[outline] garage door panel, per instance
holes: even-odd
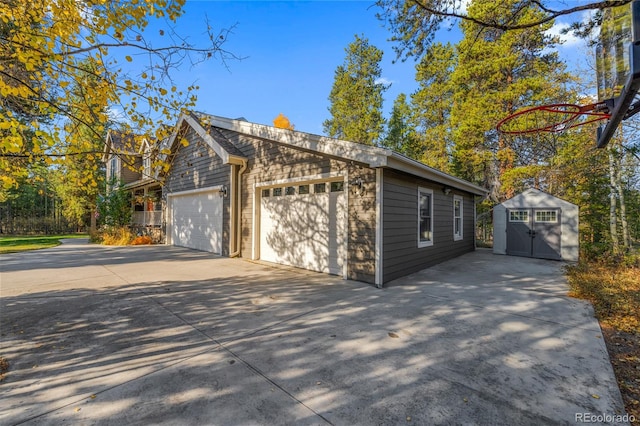
[[[264,260],[327,273],[342,274],[342,266],[344,255],[343,239],[344,231],[345,194],[341,193],[328,193],[264,197],[261,202],[260,237],[260,258]]]
[[[175,196],[171,197],[171,240],[173,245],[181,246],[220,254],[222,246],[222,211],[223,203],[218,191],[211,191],[203,193]]]

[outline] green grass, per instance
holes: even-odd
[[[38,236],[14,236],[0,237],[0,254],[7,253],[13,253],[31,250],[35,250],[53,247],[61,244],[59,240],[69,238],[87,238],[88,234],[70,234],[68,235]]]

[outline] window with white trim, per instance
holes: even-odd
[[[425,247],[433,245],[433,190],[424,188],[418,188],[418,247]]]
[[[529,222],[529,211],[527,210],[510,210],[509,213],[509,222],[522,222],[526,223]]]
[[[107,169],[107,184],[111,186],[111,187],[117,185],[117,180],[120,178],[118,170],[118,158],[114,155],[110,160]]]
[[[540,223],[557,223],[557,211],[553,210],[544,210],[540,211],[536,211],[535,214],[535,222]]]
[[[453,218],[454,232],[453,236],[455,241],[462,240],[463,238],[463,197],[458,195],[454,195],[453,200]]]
[[[143,157],[143,174],[142,178],[145,179],[143,178],[151,177],[151,157],[149,153],[145,153]]]

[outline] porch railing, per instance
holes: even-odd
[[[162,211],[134,211],[132,217],[132,225],[137,226],[162,226]]]

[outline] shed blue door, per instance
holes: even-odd
[[[509,255],[561,260],[561,223],[560,219],[561,213],[559,209],[507,209],[507,245],[506,252]]]

